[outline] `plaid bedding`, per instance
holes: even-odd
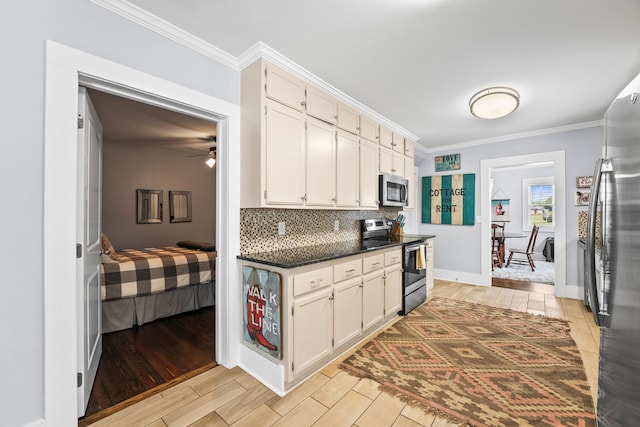
[[[206,252],[177,247],[133,249],[116,252],[120,260],[116,263],[106,263],[101,265],[101,297],[103,301],[115,300],[154,294],[177,288],[210,281],[214,279],[215,263],[216,252]]]

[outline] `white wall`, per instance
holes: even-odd
[[[419,166],[419,182],[423,176],[435,175],[434,155],[461,153],[461,169],[458,173],[476,173],[475,204],[476,217],[480,215],[480,161],[490,159],[536,153],[561,151],[565,151],[566,185],[566,212],[567,286],[577,286],[577,256],[578,212],[585,208],[574,207],[573,196],[575,189],[575,177],[592,174],[595,161],[600,155],[602,139],[602,127],[591,127],[587,128],[523,138],[489,144],[466,147],[431,153],[427,157]],[[481,273],[481,228],[478,222],[472,226],[420,224],[416,232],[436,235],[435,273],[438,278],[438,271],[459,272],[461,277],[479,277]],[[421,200],[418,199],[416,213],[420,222]]]
[[[190,240],[215,242],[215,168],[209,168],[204,162],[205,158],[197,157],[185,158],[183,154],[176,151],[105,141],[103,152],[103,224],[102,228],[117,250],[129,248],[155,247],[170,246],[181,240]],[[163,190],[163,222],[159,224],[136,224],[136,189]],[[191,191],[192,201],[192,222],[171,223],[169,213],[169,191]]]
[[[239,101],[239,73],[112,13],[86,0],[34,0],[28,1],[8,0],[3,2],[0,17],[0,38],[3,65],[0,69],[1,117],[0,138],[0,187],[5,202],[11,200],[11,210],[4,201],[0,232],[4,243],[0,247],[0,257],[3,273],[3,297],[0,302],[0,335],[5,343],[0,354],[0,365],[6,367],[0,387],[0,412],[4,426],[22,426],[44,417],[44,344],[43,281],[44,263],[43,244],[44,144],[45,58],[46,40],[52,40],[156,76],[238,105]],[[73,248],[59,248],[68,251]]]

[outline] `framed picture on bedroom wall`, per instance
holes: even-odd
[[[170,223],[188,222],[192,222],[191,194],[191,191],[169,191],[170,217]]]

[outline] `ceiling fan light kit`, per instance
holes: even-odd
[[[518,109],[520,97],[518,92],[512,88],[504,87],[491,87],[482,90],[473,95],[469,102],[470,111],[476,117],[484,119],[495,119],[503,117]]]
[[[215,147],[211,147],[208,154],[210,156],[205,162],[208,167],[212,169],[216,162],[216,149]]]

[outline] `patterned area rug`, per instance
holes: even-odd
[[[589,388],[579,351],[569,333],[569,327],[566,321],[442,298],[434,297],[426,304],[422,305],[366,344],[341,364],[342,368],[360,377],[371,378],[382,385],[382,389],[413,405],[421,406],[427,411],[461,424],[476,426],[595,426],[595,413]]]

